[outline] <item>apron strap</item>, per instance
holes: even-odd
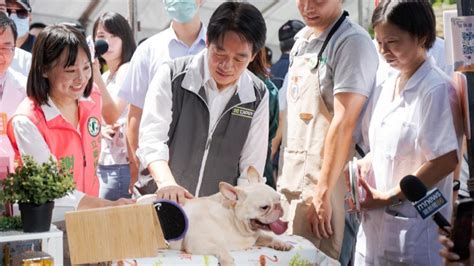
[[[330,40],[334,34],[340,26],[347,16],[349,16],[349,14],[348,12],[344,10],[342,15],[341,16],[331,29],[326,38],[320,51],[318,55],[318,60],[316,65],[315,68],[318,68],[323,53]]]
[[[326,48],[331,38],[341,25],[342,23],[349,14],[348,12],[344,10],[342,14],[335,24],[333,26],[329,32],[318,54],[318,57],[317,62],[314,68],[314,69],[318,69],[322,56],[322,55]],[[318,86],[319,92],[319,97],[321,101],[323,106],[322,111],[323,115],[330,121],[333,117],[333,113],[326,103],[324,99],[323,92],[320,85]],[[319,69],[318,72],[318,83],[320,82],[319,73]]]

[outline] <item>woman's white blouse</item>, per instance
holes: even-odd
[[[461,117],[453,116],[453,109],[459,108],[459,101],[454,88],[447,77],[435,64],[433,60],[429,57],[408,81],[400,96],[392,101],[397,77],[396,75],[385,82],[370,122],[369,133],[370,149],[373,153],[373,171],[376,188],[381,191],[386,191],[398,185],[399,181],[405,176],[413,173],[424,163],[439,157],[454,150],[459,151],[462,131],[457,129],[462,125]],[[451,196],[452,174],[437,185],[446,197]],[[409,208],[413,213],[415,208]]]

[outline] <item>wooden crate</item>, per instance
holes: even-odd
[[[102,208],[69,212],[65,214],[70,255],[72,264],[94,263],[108,261],[130,258],[136,258],[156,256],[158,249],[162,248],[166,248],[166,245],[157,215],[155,210],[151,204],[142,205],[136,204],[123,206]]]

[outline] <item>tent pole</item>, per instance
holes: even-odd
[[[362,0],[358,0],[358,19],[359,25],[364,27],[365,28],[364,22],[363,9],[363,5]]]
[[[89,23],[89,19],[92,13],[94,12],[101,2],[100,0],[94,1],[95,0],[91,0],[84,11],[81,15],[78,20],[81,25],[84,29],[87,29]]]
[[[129,18],[129,23],[131,27],[134,39],[136,40],[137,30],[139,30],[137,19],[137,4],[136,0],[128,0]]]
[[[473,136],[474,116],[474,72],[465,72],[466,77],[467,81],[468,101],[469,115],[469,122],[471,126],[471,139],[467,139],[468,166],[469,164],[469,176],[470,182],[474,181],[474,142],[472,136]],[[474,2],[471,0],[458,0],[457,3],[458,16],[474,16]],[[469,193],[471,198],[474,198],[474,190],[468,186]]]

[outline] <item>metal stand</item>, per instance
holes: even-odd
[[[468,101],[470,115],[469,120],[471,127],[471,139],[467,139],[468,166],[469,164],[469,175],[468,186],[470,197],[474,199],[474,142],[472,138],[473,134],[472,126],[474,125],[474,72],[467,72],[465,73],[467,81]],[[474,2],[471,0],[458,0],[457,3],[458,16],[474,16]]]

